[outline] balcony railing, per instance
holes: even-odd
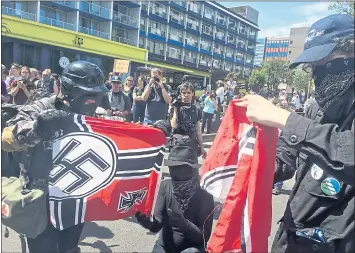
[[[201,10],[198,6],[194,5],[189,5],[188,8],[188,10],[198,14],[201,14]]]
[[[110,13],[109,9],[106,8],[99,5],[98,5],[84,1],[81,1],[79,7],[80,10],[99,16],[109,19],[110,15]]]
[[[59,27],[64,29],[68,29],[73,31],[77,30],[74,28],[76,28],[75,24],[65,22],[58,20],[52,19],[47,17],[41,16],[40,19],[40,23],[41,23],[53,26]]]
[[[58,4],[59,4],[67,6],[72,8],[76,8],[76,2],[74,1],[54,1]]]
[[[162,12],[161,13],[160,8],[154,8],[150,7],[150,14],[153,14],[165,19],[167,19],[167,14],[166,12]]]
[[[159,29],[149,27],[148,30],[149,33],[155,34],[160,36],[165,37],[165,31],[162,31]]]
[[[120,23],[137,28],[138,26],[138,20],[134,17],[129,16],[125,14],[117,12],[113,12],[113,21]]]
[[[172,3],[173,3],[180,6],[185,7],[186,7],[186,2],[182,1],[172,1]]]
[[[172,22],[182,25],[184,25],[184,20],[183,16],[170,15],[170,22]]]
[[[17,17],[23,19],[34,21],[36,21],[36,15],[32,13],[26,12],[20,10],[14,9],[4,6],[2,6],[2,13],[0,14],[7,15]]]
[[[185,56],[184,62],[185,61],[192,63],[196,63],[197,62],[197,58],[196,58]]]
[[[85,33],[86,34],[91,35],[102,38],[107,39],[108,39],[108,33],[103,32],[92,29],[90,29],[86,27],[79,26],[79,32]]]
[[[128,38],[121,37],[112,35],[112,41],[114,41],[124,44],[133,45],[131,46],[136,46],[136,41],[128,39]],[[144,46],[143,44],[142,46]]]

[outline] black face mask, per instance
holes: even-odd
[[[336,112],[343,103],[348,103],[349,98],[351,101],[350,95],[344,97],[344,95],[354,83],[354,59],[349,59],[339,58],[331,61],[322,66],[316,66],[313,72],[313,76],[315,83],[315,98],[321,109],[324,113],[327,111],[332,111]],[[337,101],[341,98],[341,102]]]

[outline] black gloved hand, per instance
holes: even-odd
[[[167,213],[169,217],[169,222],[172,227],[179,228],[182,232],[186,232],[189,228],[189,221],[186,219],[181,211],[175,212],[171,210],[173,209],[168,208],[167,211]]]
[[[151,224],[150,218],[138,211],[135,215],[136,218],[138,223],[142,226],[147,229],[149,229]]]
[[[36,124],[36,131],[37,135],[41,137],[43,140],[48,141],[57,138],[63,134],[63,130],[67,123],[70,118],[68,112],[63,111],[54,109],[44,111],[38,116]]]

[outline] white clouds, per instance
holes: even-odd
[[[328,6],[333,3],[329,2],[318,2],[320,3],[303,4],[299,6],[292,11],[294,13],[293,20],[296,18],[300,22],[288,23],[286,22],[277,26],[269,27],[260,30],[258,37],[262,38],[265,37],[289,37],[290,33],[290,28],[301,27],[309,27],[318,20],[332,13],[332,12],[328,10]]]

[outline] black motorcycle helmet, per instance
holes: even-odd
[[[61,78],[61,92],[64,96],[64,100],[67,100],[75,113],[83,114],[91,116],[94,115],[96,109],[100,104],[103,96],[109,91],[105,85],[105,80],[104,75],[100,68],[96,65],[92,63],[85,61],[76,61],[69,64],[63,71]]]

